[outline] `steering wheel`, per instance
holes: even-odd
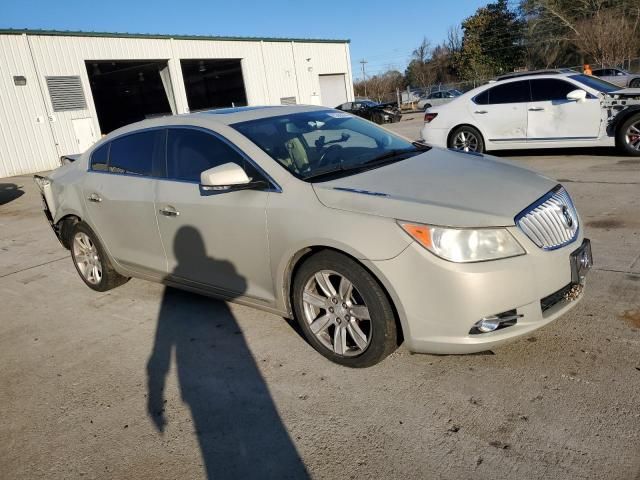
[[[332,145],[323,152],[318,161],[317,167],[322,167],[334,164],[334,163],[338,163],[341,155],[342,147],[339,145],[335,144]]]

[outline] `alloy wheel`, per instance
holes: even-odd
[[[462,150],[466,152],[477,152],[479,143],[477,136],[471,132],[467,131],[461,131],[454,136],[453,144],[453,148],[458,150]]]
[[[97,248],[89,236],[83,232],[77,232],[73,239],[72,250],[75,261],[79,271],[83,278],[90,284],[96,285],[101,282],[103,273],[102,266]]]
[[[640,120],[630,125],[627,130],[625,137],[627,144],[632,148],[640,152]]]
[[[356,356],[364,352],[370,344],[371,338],[371,320],[369,311],[362,297],[351,281],[344,276],[334,271],[328,270],[320,270],[308,280],[303,290],[303,308],[305,320],[311,331],[324,347],[338,355],[348,357]]]

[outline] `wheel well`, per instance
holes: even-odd
[[[335,248],[324,246],[311,246],[300,250],[293,256],[285,273],[285,278],[284,289],[286,305],[287,309],[293,317],[295,313],[292,307],[293,285],[293,280],[298,270],[306,259],[324,250],[331,250],[348,257],[356,262],[370,274],[378,283],[387,297],[393,311],[398,335],[398,346],[400,346],[404,340],[403,331],[398,311],[392,298],[387,289],[374,272],[373,272],[357,258],[344,251]]]
[[[612,133],[617,136],[619,129],[624,122],[629,118],[634,115],[640,113],[640,106],[632,106],[622,111],[616,116],[611,124],[613,131]]]
[[[485,144],[485,149],[486,147],[486,142],[482,133],[476,126],[469,124],[458,124],[452,128],[448,134],[447,139],[447,147],[449,147],[451,138],[453,134],[458,128],[463,127],[468,127],[472,128],[477,131],[481,138],[483,143]]]
[[[60,241],[65,248],[70,249],[70,238],[69,238],[72,227],[81,220],[78,216],[71,214],[63,217],[55,224],[54,229]]]

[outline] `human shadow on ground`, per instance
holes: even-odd
[[[233,314],[226,303],[166,286],[159,315],[153,350],[147,364],[148,382],[148,413],[159,432],[164,432],[167,421],[165,414],[165,387],[173,353],[175,360],[181,396],[190,409],[208,479],[235,478],[308,478],[308,473],[279,415],[273,400]],[[190,278],[194,272],[212,271],[223,272],[231,285],[242,288],[236,292],[239,296],[246,288],[246,280],[239,275],[232,263],[208,257],[200,234],[194,227],[183,227],[177,231],[173,247],[178,264],[173,273],[177,277]]]
[[[13,183],[0,183],[0,205],[6,204],[22,196],[25,192],[21,188],[21,187]]]

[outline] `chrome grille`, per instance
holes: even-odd
[[[557,187],[518,215],[515,222],[523,232],[539,247],[548,250],[559,248],[573,241],[577,235],[579,226],[577,213],[568,193],[563,187]]]

